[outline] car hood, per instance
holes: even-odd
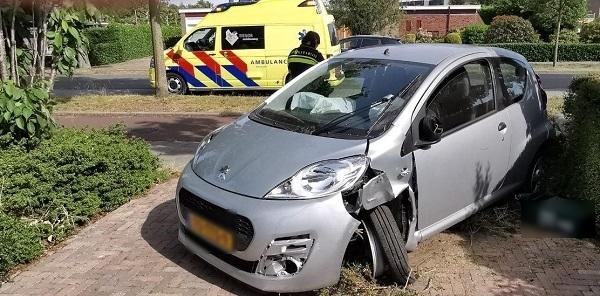
[[[335,139],[298,133],[272,127],[255,122],[247,117],[243,117],[225,128],[205,147],[196,160],[194,165],[196,174],[207,182],[228,191],[252,197],[260,198],[264,196],[277,186],[292,176],[304,167],[323,160],[337,159],[364,154],[367,148],[367,140]]]

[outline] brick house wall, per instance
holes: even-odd
[[[417,33],[420,28],[432,33],[433,37],[444,36],[448,33],[472,24],[483,23],[482,19],[477,12],[473,13],[467,13],[453,12],[448,15],[448,11],[427,11],[427,13],[415,13],[407,12],[400,22],[399,31],[400,36],[404,36],[408,33]]]

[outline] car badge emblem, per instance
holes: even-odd
[[[217,176],[219,181],[223,182],[226,181],[227,178],[229,173],[230,173],[230,167],[228,166],[223,166],[219,171],[219,172]]]

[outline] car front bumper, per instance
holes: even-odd
[[[251,198],[226,191],[206,182],[197,176],[188,165],[181,176],[177,191],[177,203],[180,222],[179,239],[188,249],[209,263],[237,279],[260,290],[271,292],[299,292],[313,290],[335,284],[339,279],[343,257],[350,240],[360,223],[346,211],[340,194],[313,200],[270,200]],[[182,188],[193,194],[194,196],[235,214],[245,217],[251,221],[255,233],[246,249],[227,254],[201,244],[191,232],[187,230],[187,222],[182,213],[179,196]],[[230,262],[260,262],[267,248],[277,239],[298,236],[310,237],[312,244],[309,254],[300,271],[293,275],[283,276],[270,276],[242,269]]]

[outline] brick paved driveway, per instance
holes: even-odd
[[[135,200],[109,214],[67,241],[63,247],[43,258],[15,276],[12,281],[0,287],[0,294],[31,295],[204,295],[253,294],[250,289],[210,266],[186,251],[176,240],[177,221],[173,199],[176,179],[154,188],[147,197]],[[448,232],[436,236],[420,245],[419,250],[410,255],[411,263],[420,276],[412,288],[427,295],[600,295],[600,251],[593,245],[584,241],[565,239],[535,239],[516,236],[506,238],[487,235],[477,236],[471,241],[458,233]]]

